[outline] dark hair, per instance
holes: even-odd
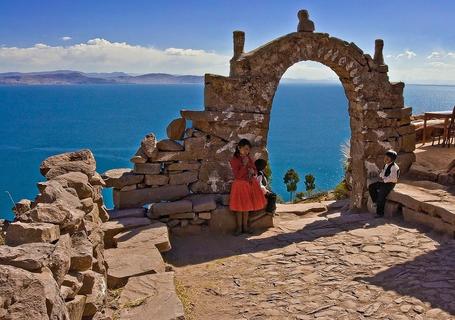
[[[261,171],[265,169],[267,165],[267,161],[263,159],[257,159],[255,162],[255,164],[257,171]]]
[[[389,150],[384,154],[394,161],[397,159],[397,153],[393,150]]]
[[[241,139],[238,143],[235,149],[234,155],[235,157],[239,157],[240,155],[240,148],[245,146],[249,146],[251,148],[252,146],[249,140],[245,139]]]

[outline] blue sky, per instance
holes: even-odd
[[[317,31],[325,32],[348,41],[353,41],[366,52],[373,52],[375,38],[384,38],[386,61],[391,68],[390,77],[413,82],[455,82],[455,29],[451,26],[455,9],[455,1],[444,0],[432,1],[415,0],[373,1],[345,0],[305,1],[277,0],[181,1],[109,0],[99,1],[77,0],[15,0],[0,2],[0,71],[39,71],[51,69],[74,68],[84,71],[123,71],[137,73],[155,72],[192,73],[216,72],[226,74],[228,61],[232,51],[232,31],[238,29],[246,32],[246,49],[250,50],[281,35],[295,31],[297,23],[296,12],[302,8],[308,9]],[[314,77],[318,74],[316,66],[309,64],[290,70],[289,77]],[[319,73],[321,78],[330,76],[323,70]]]

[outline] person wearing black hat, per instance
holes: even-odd
[[[386,152],[384,159],[385,164],[383,170],[379,173],[380,181],[373,183],[369,185],[369,193],[372,200],[376,205],[376,214],[379,216],[383,216],[387,196],[393,189],[398,180],[400,173],[399,166],[395,162],[397,158],[397,154],[394,150],[390,150]]]

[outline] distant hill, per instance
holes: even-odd
[[[131,75],[122,72],[102,73],[85,73],[77,71],[65,70],[56,70],[58,71],[24,73],[16,72],[0,73],[0,84],[15,85],[66,85],[89,84],[186,84],[203,83],[203,76],[185,75],[175,75],[160,73],[152,73],[141,75]]]

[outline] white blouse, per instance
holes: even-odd
[[[396,183],[398,182],[399,174],[399,166],[395,163],[394,162],[391,168],[389,176],[385,177],[385,172],[389,164],[386,164],[383,169],[380,173],[380,178],[384,180],[382,181],[385,183]]]

